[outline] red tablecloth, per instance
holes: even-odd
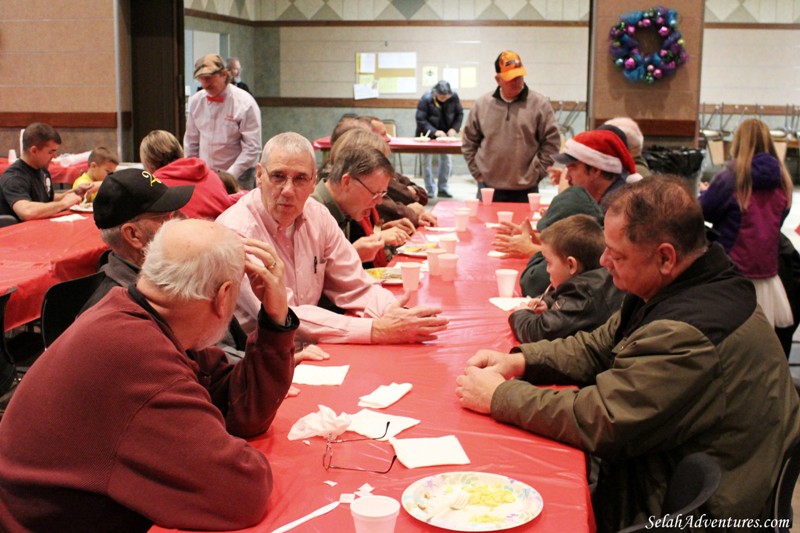
[[[85,161],[66,167],[52,161],[48,167],[53,183],[71,185],[82,173],[86,171],[89,164]],[[0,175],[10,166],[7,157],[0,157]]]
[[[413,138],[401,137],[393,137],[389,144],[392,152],[399,153],[412,153],[457,154],[461,154],[461,141],[448,141],[432,140],[425,142],[421,142],[417,141]],[[315,140],[312,144],[315,150],[326,152],[331,149],[330,136]]]
[[[28,221],[0,229],[0,294],[15,286],[17,290],[11,295],[6,311],[5,330],[19,326],[39,317],[44,296],[48,288],[59,282],[91,274],[96,271],[98,258],[107,247],[101,240],[91,214],[78,221],[70,222],[55,222],[49,219]]]
[[[460,233],[458,278],[453,284],[425,275],[414,301],[426,305],[442,306],[451,326],[434,342],[422,345],[381,346],[323,345],[332,356],[327,365],[351,365],[342,387],[301,386],[301,395],[284,401],[268,433],[249,442],[268,456],[276,483],[267,517],[249,532],[269,532],[339,498],[341,493],[352,493],[366,482],[374,487],[373,493],[400,499],[404,489],[416,480],[438,473],[457,471],[481,471],[511,476],[534,487],[543,496],[544,506],[541,516],[514,531],[575,533],[595,530],[586,480],[584,454],[578,450],[495,421],[487,416],[462,409],[454,393],[456,376],[463,372],[465,361],[481,347],[507,351],[515,344],[507,322],[507,313],[489,304],[488,298],[497,295],[495,268],[523,268],[524,259],[496,259],[486,256],[494,230],[485,228],[485,222],[496,222],[496,211],[512,209],[517,223],[529,214],[527,204],[500,204],[479,208],[478,218],[472,218],[468,232]],[[357,413],[357,398],[393,381],[413,383],[413,390],[385,412],[420,419],[422,423],[401,433],[397,438],[457,436],[471,462],[467,465],[409,469],[398,462],[387,475],[323,469],[324,440],[318,437],[309,439],[310,444],[286,439],[289,429],[301,416],[317,411],[319,403],[340,412]],[[330,513],[307,522],[294,531],[334,533],[353,530],[348,506],[342,504]],[[396,532],[442,530],[418,521],[401,508]],[[435,210],[443,227],[453,225],[453,213],[459,202],[439,202]],[[371,443],[375,457],[387,461],[393,452],[389,443]],[[336,446],[333,463],[359,461],[347,454],[347,442]],[[326,479],[337,483],[334,487],[325,484]],[[154,527],[153,532],[165,531]]]

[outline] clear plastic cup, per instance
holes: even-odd
[[[497,269],[496,273],[499,297],[508,298],[513,296],[515,284],[517,279],[518,271],[511,269]]]
[[[439,267],[442,281],[448,282],[453,281],[456,279],[458,255],[454,254],[448,253],[440,256],[439,259]]]
[[[404,262],[399,264],[401,272],[403,289],[406,291],[414,291],[418,290],[419,286],[421,268],[422,264],[418,262]]]
[[[390,533],[394,532],[396,520],[399,514],[400,504],[397,500],[386,496],[366,496],[355,500],[350,504],[350,508],[354,523],[356,533]]]
[[[483,204],[485,206],[491,205],[495,189],[486,187],[480,190]]]

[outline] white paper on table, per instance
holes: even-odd
[[[452,233],[456,231],[456,227],[448,227],[428,226],[430,227],[425,227],[425,231],[428,232],[435,232]]]
[[[376,438],[380,437],[386,433],[386,437],[381,440],[386,440],[395,436],[404,430],[419,424],[421,420],[399,416],[376,412],[368,409],[364,409],[351,416],[351,422],[347,429],[349,431],[355,432],[370,438]],[[386,432],[386,422],[390,422],[388,432]]]
[[[490,257],[497,258],[506,258],[507,254],[506,253],[495,250],[490,250],[487,255]]]
[[[445,233],[447,234],[439,235],[425,235],[426,239],[430,242],[441,242],[441,241],[443,237],[447,237],[449,239],[451,236],[454,237],[457,242],[459,242],[458,236],[456,234],[452,233]]]
[[[408,468],[415,468],[440,465],[456,465],[469,464],[470,461],[457,438],[453,435],[434,438],[390,439],[390,441],[394,448],[395,453],[402,464]]]
[[[349,365],[337,366],[322,366],[303,363],[295,367],[292,383],[296,384],[311,385],[341,385],[343,382],[349,369]]]
[[[54,222],[71,222],[75,221],[84,220],[85,218],[84,216],[77,214],[69,214],[71,215],[66,215],[58,217],[53,218],[49,219]]]
[[[412,383],[406,383],[400,384],[396,383],[379,386],[376,390],[369,394],[359,398],[358,406],[363,407],[375,408],[380,409],[385,408],[395,403],[412,389]]]
[[[503,310],[504,311],[510,311],[516,307],[520,304],[529,302],[531,298],[523,297],[514,297],[508,298],[498,297],[494,297],[489,299],[490,303]]]
[[[491,229],[496,229],[501,227],[501,224],[499,223],[490,222],[486,222],[485,225],[486,228]]]

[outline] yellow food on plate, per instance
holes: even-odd
[[[417,253],[424,252],[437,246],[436,243],[426,243],[422,244],[411,244],[405,245],[398,249],[399,252],[412,253]]]
[[[382,280],[385,274],[385,268],[369,268],[371,269],[366,269],[366,272],[375,279]]]
[[[516,501],[516,497],[513,491],[500,484],[476,484],[474,485],[466,486],[462,489],[470,494],[469,505],[481,505],[493,508],[505,503],[512,503]]]
[[[375,268],[366,269],[367,273],[374,278],[379,280],[396,279],[401,279],[401,274],[398,268],[375,267]]]

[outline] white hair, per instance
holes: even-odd
[[[179,258],[169,253],[164,244],[163,234],[170,226],[182,221],[171,220],[162,225],[148,246],[144,263],[141,272],[141,276],[157,287],[165,294],[178,300],[212,300],[221,285],[227,281],[240,282],[243,275],[245,258],[242,243],[232,231],[226,230],[231,234],[220,239],[214,239],[213,246],[202,247],[193,255],[187,254]]]
[[[638,125],[633,119],[626,117],[616,117],[606,121],[605,124],[614,126],[623,131],[627,139],[627,146],[632,156],[640,155],[642,151],[644,139],[642,132]]]
[[[280,149],[290,153],[297,154],[307,153],[312,160],[315,161],[315,155],[313,147],[309,140],[297,133],[293,132],[285,132],[275,136],[268,140],[263,149],[260,164],[266,168],[271,151],[275,149]]]

